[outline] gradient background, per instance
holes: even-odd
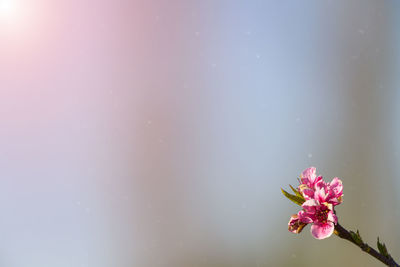
[[[298,236],[287,231],[288,218],[299,209],[281,195],[280,189],[294,183],[302,170],[313,165],[328,180],[338,175],[344,182],[344,203],[336,208],[341,224],[350,229],[359,229],[365,241],[374,246],[378,235],[385,242],[396,260],[400,260],[400,193],[400,154],[399,88],[400,1],[189,1],[15,0],[19,6],[13,16],[3,16],[0,23],[0,265],[8,267],[95,267],[172,266],[378,266],[379,262],[362,252],[355,246],[334,236],[320,242],[309,235],[309,226]]]

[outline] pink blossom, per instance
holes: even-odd
[[[312,224],[311,229],[311,234],[318,239],[323,239],[331,236],[334,231],[335,224],[337,224],[337,218],[335,214],[334,207],[342,202],[343,188],[342,182],[339,178],[335,177],[330,183],[326,183],[321,176],[316,176],[316,167],[310,167],[303,171],[300,177],[301,179],[298,189],[306,201],[302,205],[303,209],[298,212],[298,214],[292,216],[289,222],[289,231],[296,233],[298,233],[304,228],[306,224]]]
[[[326,183],[322,180],[317,183],[316,184],[314,190],[314,196],[313,198],[317,200],[321,203],[325,202],[331,204],[335,206],[341,203],[342,201],[343,190],[343,186],[341,180],[336,177],[329,183]]]
[[[300,221],[299,216],[297,214],[293,214],[295,215],[292,215],[288,224],[288,230],[291,232],[296,233],[300,233],[302,230],[307,224]]]
[[[316,167],[310,167],[303,171],[300,177],[301,179],[301,183],[298,188],[301,193],[306,200],[323,198],[323,202],[327,202],[333,204],[334,206],[340,204],[342,201],[342,195],[343,187],[342,183],[340,179],[336,177],[329,183],[327,183],[323,180],[322,176],[316,176]]]
[[[337,218],[335,214],[334,215],[333,205],[329,203],[325,202],[320,203],[319,201],[314,199],[315,200],[308,200],[304,202],[302,206],[304,210],[299,217],[300,221],[306,223],[314,223],[311,227],[311,233],[315,238],[319,239],[323,239],[329,237],[333,233],[334,229],[334,225],[337,224]]]
[[[335,177],[328,185],[331,196],[332,195],[331,199],[331,203],[334,205],[337,205],[341,203],[342,201],[343,191],[343,187],[342,182],[339,178]]]
[[[312,167],[305,169],[300,176],[301,182],[304,185],[311,189],[314,188],[315,184],[321,180],[322,180],[322,176],[316,176],[316,169],[315,167]]]

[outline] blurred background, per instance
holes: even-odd
[[[346,228],[360,231],[365,241],[374,246],[378,235],[386,244],[395,259],[400,261],[400,197],[397,191],[400,185],[400,108],[399,48],[400,5],[398,1],[167,1],[97,1],[0,0],[0,265],[10,267],[106,267],[161,266],[173,267],[200,266],[376,266],[380,263],[350,243],[333,236],[322,241],[315,240],[309,233],[309,226],[298,236],[287,231],[289,216],[299,209],[281,194],[280,189],[297,184],[297,178],[303,169],[313,165],[328,182],[337,175],[344,182],[344,203],[336,208],[340,222]]]

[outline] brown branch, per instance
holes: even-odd
[[[345,239],[351,242],[362,249],[365,252],[369,254],[388,266],[395,267],[400,267],[400,265],[395,262],[393,258],[389,255],[387,256],[383,255],[368,245],[368,244],[361,241],[357,242],[356,239],[355,241],[349,231],[344,228],[338,223],[335,227],[335,231],[334,233],[341,238]]]

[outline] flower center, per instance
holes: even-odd
[[[322,207],[321,209],[317,210],[315,216],[316,214],[316,217],[319,222],[326,223],[327,221],[329,210],[327,207]]]

